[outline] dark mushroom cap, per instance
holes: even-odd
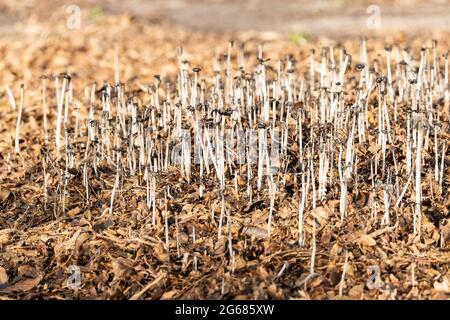
[[[363,70],[365,68],[365,64],[361,63],[360,64],[356,64],[355,67],[356,70],[359,71]]]
[[[266,124],[264,122],[260,122],[258,125],[259,130],[260,129],[262,129],[266,128]]]

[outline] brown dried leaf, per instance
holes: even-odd
[[[435,281],[434,284],[434,289],[445,292],[445,293],[450,294],[450,274],[449,274],[447,275],[446,275],[442,281],[442,282]]]
[[[9,279],[6,271],[3,267],[0,266],[0,285],[4,285],[7,284]]]
[[[234,266],[235,270],[239,270],[245,268],[247,264],[247,263],[241,256],[237,256],[237,254],[235,258],[235,262]]]
[[[170,290],[172,291],[168,291],[163,294],[160,299],[163,300],[169,300],[173,299],[173,297],[179,292],[176,290]]]
[[[0,292],[8,293],[17,292],[28,291],[32,289],[37,286],[40,282],[42,278],[42,276],[38,276],[40,277],[30,279],[26,279],[18,282],[13,285],[10,286],[0,290]]]
[[[71,217],[73,217],[79,214],[81,211],[80,207],[76,207],[72,209],[67,212],[67,215]]]
[[[227,238],[223,237],[222,238],[215,242],[214,246],[214,250],[219,254],[225,252],[226,248],[226,239]]]
[[[327,220],[331,213],[329,209],[321,206],[316,208],[311,211],[311,215],[317,219],[321,224],[325,222]]]
[[[342,248],[340,247],[338,243],[334,243],[330,251],[330,258],[335,259],[339,258],[340,253],[342,252]]]
[[[450,240],[450,222],[447,223],[447,224],[443,226],[441,232],[444,239],[444,241]]]
[[[0,230],[0,243],[1,245],[5,245],[9,243],[11,237],[10,234],[14,232],[14,229],[3,229],[5,230]]]
[[[25,264],[27,265],[22,265],[18,267],[18,275],[23,277],[32,278],[36,278],[38,275],[38,273],[36,269],[30,265],[29,265]]]
[[[349,290],[349,296],[356,299],[361,299],[362,293],[363,295],[364,288],[364,284],[360,284],[353,287]]]
[[[111,263],[114,275],[114,281],[118,281],[128,272],[131,267],[131,262],[121,257],[112,260]]]
[[[269,238],[268,231],[265,229],[259,227],[251,226],[243,229],[243,234],[244,234],[250,237],[254,236],[255,237],[259,239],[267,239]]]
[[[18,275],[22,277],[23,279],[7,287],[0,290],[0,292],[9,293],[16,292],[29,291],[35,287],[39,284],[43,277],[42,273],[37,270],[33,267],[29,265],[23,265],[18,268]]]
[[[369,236],[370,235],[363,234],[355,241],[363,246],[369,246],[367,247],[375,246],[376,244],[376,240]]]
[[[283,219],[285,219],[291,216],[293,213],[291,209],[287,207],[282,207],[278,212],[278,216],[279,216]]]
[[[169,261],[170,259],[170,258],[162,244],[158,244],[160,245],[155,246],[154,250],[154,254],[157,259],[161,262],[165,263]]]
[[[8,189],[4,188],[0,188],[0,203],[5,202],[7,200],[11,193]]]

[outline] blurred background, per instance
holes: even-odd
[[[114,76],[113,72],[114,48],[119,48],[123,80],[153,81],[153,75],[171,76],[177,73],[176,48],[183,47],[185,55],[193,64],[201,65],[212,71],[212,58],[219,52],[226,52],[229,40],[245,43],[248,56],[255,56],[258,44],[264,44],[264,56],[274,61],[287,54],[297,54],[300,62],[308,56],[310,49],[328,45],[343,46],[350,52],[359,53],[359,36],[364,35],[370,39],[368,46],[378,46],[376,53],[382,52],[386,45],[410,46],[418,50],[412,54],[420,54],[421,45],[430,45],[432,38],[437,40],[446,51],[450,33],[450,0],[397,0],[393,1],[341,0],[319,0],[315,1],[297,0],[135,0],[122,1],[112,0],[54,0],[50,1],[34,0],[0,0],[0,84],[5,83],[17,86],[23,81],[39,87],[39,78],[42,74],[68,72],[85,81],[110,81]]]
[[[103,0],[57,0],[49,1],[27,0],[0,0],[0,34],[20,31],[16,24],[30,19],[37,22],[54,23],[66,13],[67,5],[78,5],[91,20],[97,20],[105,16],[119,15],[125,13],[131,14],[136,19],[150,23],[158,23],[163,22],[198,32],[217,33],[230,33],[248,31],[273,32],[299,38],[306,38],[318,36],[339,37],[346,37],[364,33],[378,34],[401,31],[411,33],[417,33],[441,31],[450,32],[450,2],[446,0],[396,0],[392,1],[340,0],[317,0],[313,1],[301,0],[174,0],[131,0],[125,1]],[[378,20],[378,24],[369,24]]]

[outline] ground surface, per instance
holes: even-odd
[[[300,187],[295,175],[286,175],[287,187],[277,192],[272,237],[268,241],[265,226],[269,208],[268,190],[255,191],[251,200],[246,197],[245,182],[235,193],[232,181],[224,193],[225,206],[233,218],[228,229],[225,218],[223,235],[219,240],[217,234],[222,197],[213,180],[208,184],[203,198],[199,197],[197,180],[188,182],[175,167],[157,177],[158,200],[156,224],[152,224],[152,211],[146,207],[146,190],[141,177],[123,177],[112,214],[108,210],[116,176],[109,165],[101,162],[99,174],[90,176],[91,199],[86,203],[79,166],[73,174],[64,211],[58,206],[60,179],[64,161],[56,157],[53,143],[45,144],[43,134],[41,76],[66,72],[72,74],[74,95],[82,113],[87,114],[86,89],[92,83],[114,82],[114,48],[118,49],[120,64],[120,80],[135,90],[154,83],[154,74],[173,82],[178,71],[176,48],[182,46],[191,67],[200,66],[208,83],[212,83],[213,56],[226,53],[229,39],[246,43],[246,56],[253,62],[259,43],[264,43],[264,56],[273,67],[289,53],[295,57],[299,73],[308,71],[309,49],[330,45],[343,46],[359,61],[359,36],[363,33],[373,37],[368,42],[371,59],[380,58],[386,45],[410,46],[415,57],[420,56],[421,45],[430,46],[430,38],[438,39],[440,56],[449,49],[450,7],[447,1],[412,1],[380,2],[382,30],[365,30],[367,1],[350,5],[345,1],[297,2],[286,0],[273,5],[271,1],[247,1],[244,7],[239,1],[131,1],[127,7],[116,1],[78,1],[82,9],[81,29],[67,30],[66,2],[0,1],[0,299],[61,299],[65,298],[136,299],[210,298],[215,299],[333,299],[338,298],[371,299],[448,299],[450,292],[449,154],[446,148],[443,188],[441,192],[424,187],[426,198],[423,206],[422,235],[418,237],[412,232],[411,203],[392,211],[392,224],[387,226],[372,218],[368,202],[370,165],[363,161],[359,164],[366,180],[353,184],[345,224],[339,222],[339,184],[330,187],[329,197],[318,204],[319,209],[307,208],[305,212],[305,245],[299,246],[296,237]],[[4,84],[9,85],[19,105],[21,82],[26,88],[19,154],[13,153],[17,110],[12,111]],[[49,88],[49,126],[52,133],[56,116],[55,91],[51,84]],[[77,290],[67,285],[73,266],[80,267],[81,285]],[[43,154],[50,154],[48,190],[44,193]],[[449,144],[448,114],[442,113],[442,142]],[[373,270],[380,270],[381,285],[376,288],[366,287]],[[167,214],[170,233],[169,250],[166,245],[164,219]],[[314,275],[310,273],[314,233],[316,238]],[[424,170],[424,177],[432,176],[433,165],[430,161]],[[399,160],[404,160],[404,144],[398,140]],[[366,146],[359,145],[360,156],[369,158]],[[150,103],[140,93],[140,104]],[[314,218],[318,220],[317,233],[313,231]],[[174,240],[177,227],[180,249]],[[404,174],[400,179],[401,187],[407,182]],[[170,198],[163,191],[170,185]],[[229,238],[235,255],[230,256]],[[192,233],[193,227],[196,231],[195,242]]]

